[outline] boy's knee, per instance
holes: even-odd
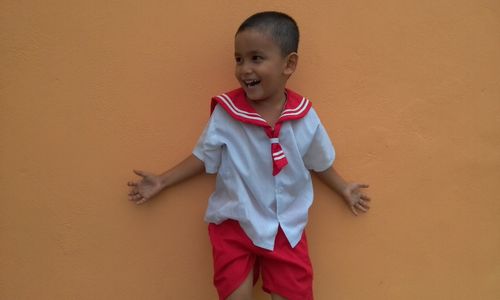
[[[250,272],[245,280],[226,300],[252,300],[253,280],[253,272]]]

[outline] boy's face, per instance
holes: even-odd
[[[236,64],[235,71],[235,75],[241,86],[244,90],[249,100],[256,101],[282,101],[287,80],[293,72],[295,68],[295,64],[290,68],[289,58],[296,53],[283,57],[279,47],[268,34],[254,29],[247,29],[237,34],[235,38],[235,60]]]

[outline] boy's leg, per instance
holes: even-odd
[[[252,300],[253,280],[254,280],[253,271],[253,269],[249,274],[245,280],[226,300]]]
[[[263,283],[263,289],[272,295],[272,300],[280,300],[284,299],[297,300],[313,300],[313,295],[312,287],[313,273],[311,262],[308,254],[307,239],[304,231],[302,238],[293,249],[290,245],[286,237],[281,228],[279,228],[275,243],[274,251],[261,253],[261,267]]]
[[[217,289],[220,300],[234,300],[247,299],[251,300],[252,290],[259,273],[259,264],[256,256],[253,252],[254,245],[241,228],[238,222],[233,220],[227,220],[219,224],[209,224],[209,234],[212,245],[214,264],[214,284]]]

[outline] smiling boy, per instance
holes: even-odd
[[[214,282],[220,299],[251,299],[253,285],[261,272],[263,288],[274,299],[306,300],[313,299],[312,284],[312,270],[305,233],[309,208],[313,200],[311,171],[317,174],[322,181],[342,196],[354,214],[368,211],[370,199],[360,191],[368,185],[345,182],[332,167],[335,156],[335,151],[327,134],[309,100],[286,88],[286,83],[297,67],[299,32],[296,22],[286,14],[275,12],[263,12],[253,15],[240,25],[235,37],[235,75],[241,87],[212,98],[211,117],[192,154],[177,166],[160,175],[142,171],[134,172],[143,178],[137,182],[130,182],[130,199],[138,204],[145,202],[164,189],[203,171],[217,175],[215,191],[210,197],[205,219],[209,225],[209,234],[212,245],[214,264]]]

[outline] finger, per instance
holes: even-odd
[[[352,212],[355,216],[358,216],[358,213],[355,208],[353,204],[351,207],[350,205],[350,208]]]
[[[363,210],[363,212],[367,212],[370,208],[371,207],[367,204],[369,203],[364,202],[360,202],[359,204],[359,208]]]
[[[129,193],[128,195],[133,196],[139,193],[138,192],[136,189],[132,189]]]
[[[368,184],[358,183],[356,183],[355,186],[355,188],[368,188],[369,186]]]
[[[363,201],[361,201],[360,200],[359,205],[368,210],[369,208],[370,210],[370,208],[369,204]]]
[[[137,194],[133,196],[129,196],[129,200],[136,203],[137,204],[139,204],[143,202],[145,198],[140,194]]]
[[[147,198],[143,198],[135,203],[138,205],[142,204],[147,201]]]
[[[367,212],[368,208],[365,208],[362,203],[358,202],[360,203],[357,203],[355,207],[361,211],[363,212]]]
[[[131,201],[137,201],[141,199],[142,198],[144,197],[141,194],[137,193],[138,194],[130,195],[129,197]]]
[[[360,196],[360,200],[361,199],[365,201],[371,201],[371,198],[364,194],[361,194]]]
[[[145,200],[141,197],[140,199],[132,201],[136,204],[139,204],[143,202],[141,201]]]
[[[147,173],[143,171],[139,170],[133,170],[134,173],[139,176],[144,178],[145,177],[147,176]]]

